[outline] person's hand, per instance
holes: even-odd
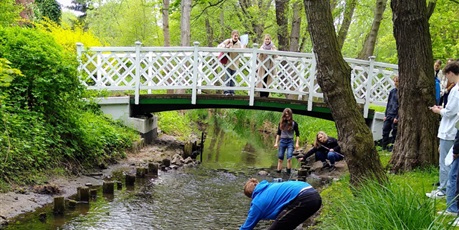
[[[453,153],[453,159],[455,159],[459,158],[459,153]]]
[[[398,123],[398,119],[396,118],[394,118],[393,122],[394,124]]]
[[[329,152],[334,152],[334,149],[331,148],[330,147]]]
[[[440,112],[442,108],[443,107],[435,105],[431,107],[432,112],[437,113],[435,114],[440,114]]]
[[[278,148],[278,144],[276,142],[274,145],[274,148],[278,149],[276,148]]]
[[[383,120],[384,122],[386,119],[386,117],[384,117]]]

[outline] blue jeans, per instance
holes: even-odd
[[[232,76],[234,75],[236,71],[229,68],[225,69],[227,70],[226,79],[225,77],[226,86],[230,87],[234,87],[235,85],[235,83]],[[234,94],[234,90],[226,90],[224,91],[225,95],[227,93]]]
[[[293,139],[287,138],[281,138],[280,141],[278,151],[278,158],[281,160],[285,159],[284,158],[285,152],[287,149],[287,159],[291,159],[293,155],[294,147]]]
[[[448,179],[446,187],[446,197],[447,211],[453,212],[456,213],[458,212],[458,208],[457,203],[455,198],[456,194],[457,186],[456,188],[457,179],[457,175],[459,164],[459,160],[455,159],[450,166],[450,170],[448,175]]]
[[[327,158],[332,166],[333,165],[334,165],[336,161],[344,160],[343,159],[343,157],[337,153],[333,151],[334,152],[328,152]]]
[[[445,192],[447,184],[449,172],[450,172],[450,166],[446,166],[445,163],[445,159],[448,152],[454,144],[454,140],[448,140],[440,139],[440,145],[439,152],[440,156],[439,157],[439,179],[440,185],[437,189]]]

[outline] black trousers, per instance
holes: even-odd
[[[313,188],[309,188],[311,189],[304,190],[281,211],[274,222],[270,227],[269,230],[292,230],[305,221],[319,210],[322,204],[321,198],[318,192]]]
[[[396,138],[397,133],[398,123],[394,123],[394,118],[392,117],[386,117],[386,119],[383,124],[382,135],[382,139],[381,144],[383,148],[387,147],[387,145],[394,142]],[[392,134],[392,136],[390,139],[390,134]]]

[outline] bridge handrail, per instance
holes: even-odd
[[[209,90],[236,90],[250,97],[249,105],[253,105],[259,92],[265,92],[285,94],[291,99],[295,97],[299,100],[308,100],[308,110],[312,110],[312,101],[324,98],[315,77],[316,71],[316,62],[314,53],[307,53],[280,51],[269,51],[258,49],[258,45],[254,43],[254,48],[234,49],[207,47],[199,47],[199,43],[195,42],[193,47],[143,47],[139,41],[134,47],[92,47],[85,49],[81,43],[77,43],[77,52],[79,64],[80,80],[88,89],[125,90],[131,90],[135,92],[136,104],[141,93],[150,93],[154,90],[178,89],[191,90],[191,103],[196,104],[196,95]],[[391,77],[398,73],[398,65],[376,62],[373,56],[367,60],[344,58],[352,69],[351,82],[357,103],[364,105],[364,117],[367,117],[369,104],[373,104],[385,106],[389,92],[394,86]],[[236,72],[233,77],[236,86],[229,88],[225,83],[226,67],[219,62],[218,56],[221,52],[226,53],[231,52],[237,58],[233,59],[227,54],[229,65],[237,65]],[[273,76],[272,82],[264,82],[259,75],[259,69]],[[273,62],[273,68],[264,67],[264,63]],[[263,60],[259,58],[259,54],[266,54],[267,58]]]

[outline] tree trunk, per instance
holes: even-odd
[[[347,2],[346,0],[346,5],[344,13],[343,18],[338,35],[338,46],[340,50],[341,50],[346,39],[347,34],[352,20],[353,15],[356,5],[357,0],[348,0]]]
[[[190,30],[190,20],[191,10],[192,0],[182,0],[181,3],[181,22],[180,26],[181,32],[181,46],[190,46],[191,35]],[[174,91],[179,94],[183,94],[185,93],[185,89],[178,89]]]
[[[301,26],[301,17],[300,13],[302,8],[302,5],[300,1],[295,1],[293,4],[293,12],[292,21],[290,41],[290,51],[297,52],[299,51],[299,42]]]
[[[190,46],[190,41],[191,37],[190,32],[190,22],[191,6],[192,0],[182,0],[181,3],[181,27],[180,25],[181,31],[181,46]]]
[[[207,35],[207,45],[208,47],[212,47],[214,46],[213,41],[214,43],[214,37],[213,30],[212,26],[208,17],[206,17],[205,20],[205,26],[208,37]]]
[[[36,2],[33,0],[16,0],[16,3],[24,6],[24,10],[20,12],[20,16],[24,19],[29,20],[32,18],[33,18],[34,14],[33,10],[30,4]]]
[[[286,12],[288,4],[289,4],[289,0],[275,0],[276,21],[278,26],[278,35],[277,33],[278,41],[278,49],[282,51],[287,51],[289,47],[288,30],[288,21],[286,16]]]
[[[375,7],[373,23],[370,32],[366,35],[363,47],[359,54],[357,58],[360,59],[367,60],[369,56],[373,56],[375,46],[381,22],[383,18],[383,14],[385,10],[387,2],[387,0],[376,0],[376,5]]]
[[[421,167],[438,162],[438,142],[436,135],[438,128],[438,118],[427,107],[435,104],[434,93],[434,74],[432,66],[433,61],[431,40],[427,15],[426,14],[426,2],[422,0],[404,1],[406,0],[392,0],[391,5],[393,13],[394,32],[399,60],[399,125],[397,137],[394,148],[394,152],[389,163],[392,165],[392,171],[396,173],[410,170],[414,168]]]
[[[371,132],[364,119],[355,99],[351,86],[351,70],[348,64],[344,60],[342,55],[338,47],[338,43],[331,13],[330,4],[329,0],[304,0],[309,29],[317,62],[317,79],[332,114],[338,133],[338,139],[347,164],[349,169],[351,178],[350,181],[352,185],[358,186],[366,180],[371,179],[375,179],[380,182],[386,182],[387,178],[380,161],[379,156],[375,148]]]
[[[170,45],[170,39],[169,20],[169,6],[170,0],[163,0],[162,15],[163,20],[162,21],[163,27],[164,45],[165,47],[169,47]]]

